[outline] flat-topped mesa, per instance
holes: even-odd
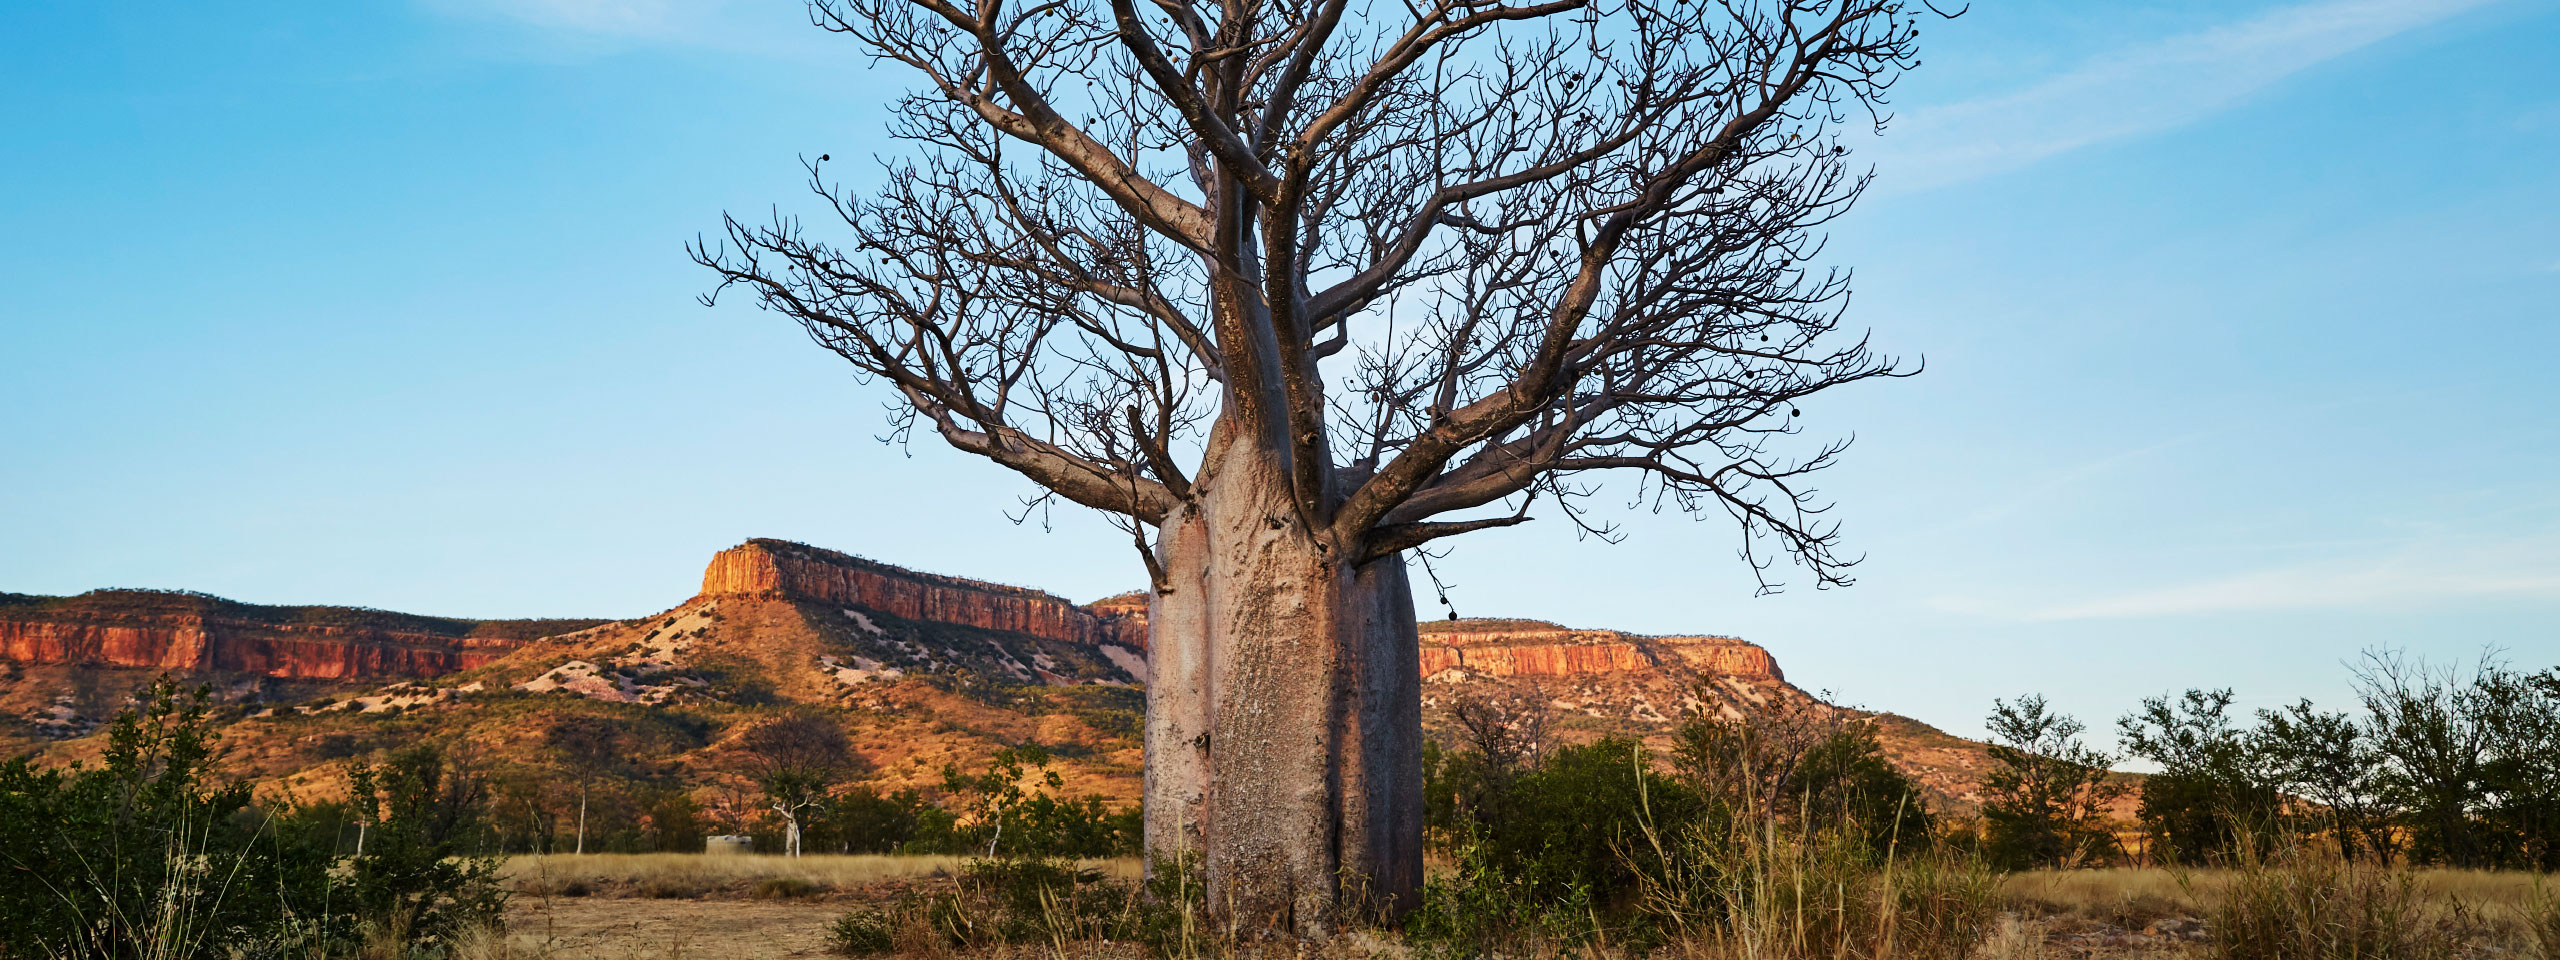
[[[1606,630],[1576,630],[1538,621],[1509,620],[1424,621],[1422,629],[1421,672],[1425,677],[1458,668],[1489,676],[1563,677],[1629,671],[1650,671],[1677,665],[1704,674],[1752,680],[1783,681],[1783,674],[1765,649],[1737,638],[1716,636],[1649,637]]]
[[[186,593],[110,590],[69,597],[5,596],[0,604],[0,660],[145,668],[197,673],[220,672],[314,679],[425,678],[479,666],[540,635],[583,628],[602,621],[480,621],[415,616],[360,608],[263,606]]]
[[[1105,609],[1098,613],[1053,595],[1030,589],[919,572],[794,542],[759,538],[716,554],[704,572],[703,596],[751,596],[821,602],[861,607],[906,618],[1022,633],[1087,646],[1117,645],[1143,651],[1146,640],[1145,621]]]

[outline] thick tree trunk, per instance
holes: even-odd
[[[1199,513],[1186,505],[1167,518],[1159,530],[1158,556],[1168,583],[1151,591],[1145,713],[1144,830],[1151,874],[1161,862],[1169,865],[1202,856],[1202,821],[1208,786],[1208,748],[1211,727],[1209,662],[1207,529]]]
[[[1280,477],[1241,462],[1236,469],[1204,473],[1193,502],[1162,525],[1159,555],[1168,582],[1152,597],[1147,735],[1146,845],[1158,858],[1196,851],[1203,859],[1210,908],[1239,931],[1326,936],[1347,911],[1395,916],[1417,904],[1422,865],[1418,646],[1409,586],[1400,557],[1356,567],[1341,561],[1297,522]]]

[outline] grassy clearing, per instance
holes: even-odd
[[[959,875],[966,858],[934,855],[805,855],[797,858],[762,854],[718,855],[662,853],[649,854],[522,855],[508,858],[501,871],[501,880],[521,895],[635,897],[667,899],[721,898],[798,899],[857,893],[866,887],[948,879]],[[1135,879],[1143,870],[1136,858],[1086,861],[1081,865],[1119,879]]]

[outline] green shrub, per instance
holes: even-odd
[[[476,836],[489,796],[489,786],[476,767],[452,758],[435,745],[422,744],[394,753],[380,766],[359,762],[349,769],[353,802],[367,826],[360,854],[349,859],[344,883],[348,898],[366,925],[410,944],[441,949],[466,930],[495,927],[501,921],[507,895],[497,882],[497,858],[466,856],[466,844]]]
[[[1429,818],[1440,845],[1454,857],[1481,855],[1489,873],[1540,905],[1584,898],[1605,904],[1621,901],[1634,890],[1639,874],[1660,869],[1654,852],[1635,843],[1646,820],[1678,830],[1706,813],[1694,791],[1652,769],[1639,742],[1615,738],[1553,751],[1539,767],[1519,772],[1486,763],[1478,754],[1426,751],[1426,800]]]
[[[1451,867],[1432,877],[1406,930],[1418,950],[1435,958],[1605,949],[1641,952],[1675,945],[1685,952],[1760,957],[1909,957],[1960,960],[1987,939],[1996,913],[1992,872],[1976,854],[1934,843],[1935,826],[1912,781],[1885,763],[1871,728],[1828,712],[1782,711],[1738,719],[1694,718],[1680,728],[1671,773],[1659,772],[1638,742],[1620,739],[1561,749],[1507,751],[1515,760],[1426,748],[1426,794],[1433,839]]]
[[[822,895],[834,889],[828,884],[795,877],[768,877],[758,882],[750,892],[754,899],[766,900],[779,899],[802,899]]]
[[[278,826],[266,812],[252,807],[246,783],[215,785],[209,768],[216,754],[206,691],[183,692],[165,677],[153,685],[142,704],[111,722],[101,767],[43,771],[24,758],[0,763],[0,905],[0,956],[150,957],[187,958],[329,941],[346,933],[345,917],[331,915],[330,851]]]
[[[1405,933],[1420,955],[1430,959],[1485,956],[1497,951],[1538,953],[1525,949],[1524,938],[1534,937],[1556,947],[1579,947],[1601,933],[1601,920],[1586,885],[1568,884],[1560,896],[1548,895],[1508,874],[1495,848],[1468,823],[1447,847],[1452,868],[1426,880],[1419,908],[1405,920]]]
[[[845,913],[831,926],[830,941],[833,951],[846,955],[863,956],[888,953],[895,947],[894,920],[889,912],[875,908],[864,908]]]
[[[1104,857],[1133,854],[1139,849],[1143,826],[1142,812],[1135,806],[1114,813],[1099,796],[1062,800],[1063,778],[1050,767],[1051,756],[1045,748],[1034,744],[998,749],[983,772],[970,776],[951,763],[943,768],[944,788],[958,800],[967,823],[951,825],[953,852],[975,853],[994,858]]]

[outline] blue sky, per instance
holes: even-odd
[[[1971,734],[1993,697],[2040,690],[2099,727],[2147,694],[2228,684],[2252,707],[2306,697],[2343,706],[2348,658],[2377,645],[2459,660],[2494,646],[2522,666],[2560,665],[2560,182],[2560,4],[2545,0],[2339,0],[2164,3],[1990,2],[1923,32],[1925,66],[1898,89],[1895,127],[1865,150],[1881,186],[1835,234],[1834,257],[1860,273],[1853,319],[1929,370],[1807,406],[1812,429],[1858,436],[1847,463],[1825,480],[1866,563],[1855,588],[1754,598],[1722,522],[1628,512],[1624,544],[1580,541],[1558,522],[1472,536],[1438,566],[1460,611],[1654,632],[1727,632],[1765,643],[1801,684]],[[103,586],[187,587],[259,602],[329,602],[468,616],[643,615],[683,599],[712,551],[754,535],[799,539],[913,566],[1097,598],[1142,581],[1124,539],[1074,512],[1012,524],[1021,481],[928,444],[883,447],[882,395],[772,316],[692,302],[708,284],[681,246],[727,211],[798,202],[797,154],[878,152],[881,101],[904,82],[806,24],[794,3],[562,0],[146,5],[20,0],[0,15],[0,236],[0,590],[62,594]]]

